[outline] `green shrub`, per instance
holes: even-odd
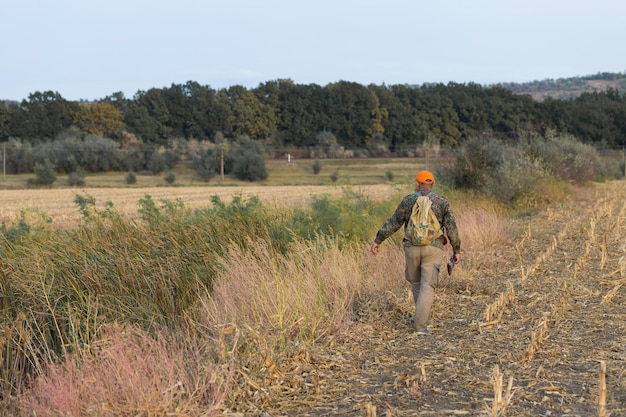
[[[125,180],[126,184],[135,184],[137,181],[137,176],[135,172],[131,171],[128,171],[125,176]]]
[[[54,166],[49,159],[45,159],[42,163],[36,163],[34,168],[35,178],[29,179],[29,184],[36,185],[50,185],[54,183],[57,178],[55,173]]]
[[[151,159],[150,159],[148,168],[149,168],[153,175],[156,175],[162,172],[166,169],[166,163],[165,159],[161,153],[155,152],[152,155]]]
[[[547,138],[539,137],[521,138],[517,145],[513,146],[492,138],[476,138],[468,139],[458,152],[452,176],[454,183],[458,188],[473,189],[505,203],[519,204],[523,202],[534,204],[537,189],[546,187],[554,192],[551,196],[564,194],[550,182],[545,182],[546,178],[551,177],[561,182],[581,184],[601,178],[603,170],[599,154],[593,147],[581,143],[571,136],[557,136],[548,131]],[[448,178],[445,173],[442,178]]]
[[[24,142],[19,139],[9,138],[6,148],[6,172],[9,174],[16,174],[32,172],[35,164],[35,152],[34,148],[30,142]]]
[[[335,183],[339,178],[339,172],[338,170],[334,170],[331,174],[329,178],[330,178],[331,182]]]
[[[321,163],[319,159],[315,159],[312,165],[312,171],[314,175],[318,175],[321,171],[322,168]]]
[[[192,167],[197,175],[201,181],[208,182],[220,171],[220,152],[214,148],[209,148],[200,158],[192,161]]]
[[[164,179],[166,183],[171,185],[172,184],[176,181],[176,176],[174,172],[170,170],[171,171],[168,171],[164,177]]]
[[[237,179],[251,181],[258,181],[266,179],[268,176],[268,172],[265,163],[265,159],[263,155],[255,152],[252,150],[243,150],[245,151],[234,160],[233,173]]]
[[[531,195],[536,183],[546,177],[547,175],[540,165],[532,162],[525,154],[517,152],[512,152],[495,168],[493,177],[487,179],[483,187],[483,191],[489,196],[500,202],[506,203],[510,203],[528,198]]]
[[[455,185],[460,188],[483,190],[486,184],[495,176],[495,172],[499,165],[503,162],[506,155],[511,153],[513,149],[495,138],[474,137],[467,140],[458,152],[454,170]]]
[[[544,141],[538,146],[539,152],[538,156],[547,170],[557,177],[565,181],[581,184],[595,180],[601,171],[602,162],[596,149],[590,145],[582,143],[571,136],[558,136]]]
[[[343,190],[342,194],[338,199],[329,195],[313,196],[310,210],[295,210],[286,227],[300,237],[314,239],[318,236],[326,236],[343,241],[354,242],[371,239],[373,234],[382,223],[383,218],[393,211],[393,208],[381,204],[377,205],[373,204],[370,198],[348,188]]]
[[[251,181],[257,181],[267,179],[268,173],[265,163],[265,151],[263,145],[258,141],[253,140],[245,135],[237,138],[236,142],[231,146],[225,158],[225,172],[233,174],[237,179]]]

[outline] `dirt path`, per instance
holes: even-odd
[[[622,181],[596,186],[592,191],[553,208],[540,215],[516,221],[518,234],[511,244],[498,249],[497,255],[485,253],[483,262],[477,271],[455,271],[452,277],[443,277],[434,308],[432,335],[416,337],[407,325],[412,304],[399,300],[384,317],[355,323],[346,338],[309,355],[296,358],[290,372],[301,381],[299,386],[275,385],[272,402],[257,402],[258,416],[384,416],[447,415],[573,416],[597,415],[600,396],[606,395],[606,410],[613,416],[626,416],[626,189]],[[494,387],[497,383],[502,400],[494,404]],[[507,383],[512,376],[511,402],[506,399]],[[600,389],[603,377],[607,390],[603,394]],[[601,363],[606,365],[606,375],[602,376]]]

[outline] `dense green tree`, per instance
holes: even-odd
[[[10,125],[10,135],[37,142],[54,138],[60,133],[71,126],[74,120],[75,115],[80,109],[79,104],[76,102],[65,100],[59,93],[50,91],[44,92],[36,92],[29,95],[28,100],[23,100],[13,113]]]
[[[386,135],[391,138],[392,149],[397,152],[406,149],[413,148],[424,140],[423,131],[421,118],[418,112],[418,104],[420,101],[421,90],[417,88],[404,85],[397,85],[390,88],[393,99],[391,104],[381,99],[389,113],[389,117],[385,131]],[[385,96],[378,94],[379,98]]]
[[[625,143],[626,131],[626,98],[616,90],[610,90],[605,92],[593,93],[586,93],[571,102],[570,106],[571,112],[571,118],[568,122],[567,127],[572,134],[583,140],[603,147],[616,148]]]
[[[34,93],[19,104],[0,103],[0,139],[5,141],[12,137],[26,140],[35,145],[55,138],[74,124],[87,133],[111,137],[119,139],[138,138],[140,143],[165,146],[179,139],[212,140],[219,131],[228,139],[243,135],[270,146],[275,153],[313,148],[318,145],[318,133],[331,132],[335,136],[337,149],[366,150],[371,154],[384,148],[402,155],[412,154],[427,141],[435,140],[444,148],[456,148],[469,138],[486,134],[513,143],[528,132],[544,133],[551,129],[559,133],[570,133],[584,141],[602,147],[616,148],[624,145],[626,136],[626,102],[623,92],[612,90],[582,94],[576,99],[535,101],[530,95],[516,94],[502,85],[486,87],[471,83],[427,84],[421,86],[399,85],[363,86],[353,82],[341,81],[322,87],[316,84],[300,85],[286,78],[260,84],[252,90],[238,85],[217,91],[193,81],[137,92],[131,100],[119,92],[95,103],[78,103],[68,101],[55,92]],[[140,160],[151,160],[141,152],[136,152],[136,157],[126,156],[136,170]]]
[[[214,121],[216,132],[220,132],[225,136],[231,137],[233,131],[232,120],[232,113],[231,98],[227,90],[222,89],[217,92],[215,102],[215,107],[212,113],[212,118]]]
[[[403,155],[403,145],[406,141],[403,125],[400,119],[405,117],[411,109],[405,108],[389,87],[385,86],[377,86],[372,84],[368,86],[369,93],[374,93],[379,102],[379,107],[381,110],[381,117],[382,133],[389,143],[390,150],[394,152],[398,152]]]
[[[282,146],[305,147],[313,146],[318,132],[323,129],[325,113],[321,110],[324,106],[322,96],[323,88],[316,84],[299,85],[290,80],[278,80],[277,85],[279,97],[278,102],[278,122],[277,129],[280,142]]]
[[[0,141],[4,141],[8,140],[10,131],[10,123],[12,115],[12,108],[4,102],[0,101]]]
[[[458,128],[461,134],[462,138],[466,138],[478,135],[488,126],[486,110],[488,106],[486,99],[487,94],[482,86],[471,83],[467,85],[455,83],[449,83],[447,86],[448,95],[452,102],[457,115],[459,124]]]
[[[327,130],[334,133],[345,147],[354,149],[358,148],[362,149],[366,147],[366,141],[371,124],[370,94],[366,87],[353,82],[340,81],[327,86],[327,101],[326,106],[329,117],[328,125],[324,126],[322,130]]]
[[[212,137],[219,131],[218,126],[218,120],[216,116],[216,91],[208,86],[201,85],[195,82],[189,81],[183,87],[183,92],[188,99],[189,115],[189,120],[185,125],[184,136],[190,138],[208,139]]]
[[[452,99],[448,93],[449,90],[444,86],[440,84],[433,86],[425,87],[419,104],[418,111],[421,119],[419,136],[422,138],[422,142],[431,135],[439,139],[440,143],[445,147],[452,147],[458,144],[462,136],[460,129],[460,122]]]
[[[153,89],[146,91],[139,91],[135,96],[129,107],[125,117],[125,121],[130,131],[138,136],[142,139],[147,142],[159,144],[166,144],[171,135],[171,128],[167,125],[170,123],[171,115],[167,105],[167,99],[162,89]]]
[[[370,90],[370,104],[369,102],[370,110],[371,122],[370,126],[368,130],[368,137],[372,138],[378,135],[384,135],[385,130],[384,125],[388,117],[388,110],[384,107],[381,106],[380,101],[375,91]]]
[[[184,84],[173,84],[168,88],[162,90],[163,97],[169,114],[167,125],[171,131],[171,135],[175,137],[193,138],[200,139],[207,139],[213,136],[215,132],[215,122],[212,117],[212,115],[215,105],[215,91],[207,86],[203,86],[191,80]]]
[[[270,133],[276,129],[278,119],[275,108],[268,104],[263,104],[253,92],[246,92],[233,99],[231,121],[233,128],[233,133],[240,136],[245,135],[249,136],[254,139],[265,139],[269,137]]]

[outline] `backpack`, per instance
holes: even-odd
[[[410,241],[413,245],[420,246],[428,246],[435,240],[442,235],[441,227],[431,207],[433,203],[428,196],[419,196],[413,207],[405,232],[405,238]]]

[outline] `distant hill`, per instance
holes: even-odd
[[[549,79],[520,83],[501,83],[490,86],[502,87],[509,90],[516,94],[527,94],[532,96],[535,100],[542,101],[548,97],[556,99],[572,99],[578,97],[583,93],[605,91],[609,89],[615,89],[622,93],[626,93],[626,72],[622,73],[600,73],[593,75],[567,78]]]

